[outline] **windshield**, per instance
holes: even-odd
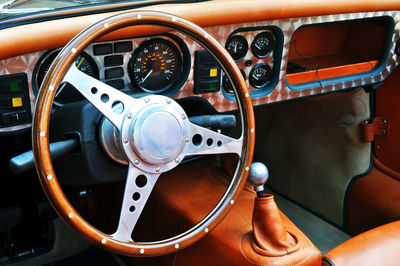
[[[123,2],[142,2],[146,0],[121,0],[58,0],[0,0],[0,19],[33,13],[40,12],[46,12],[65,8],[69,8],[79,6],[84,6],[114,3]]]

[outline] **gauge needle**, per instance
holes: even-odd
[[[261,47],[257,44],[255,44],[256,47],[261,50]]]
[[[235,46],[234,53],[238,52],[237,51],[237,49],[238,43],[235,43]]]
[[[77,65],[78,70],[79,68],[85,59],[83,56]]]
[[[144,78],[142,78],[141,83],[143,83],[150,75],[153,71],[153,70],[152,68]]]

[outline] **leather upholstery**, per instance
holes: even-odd
[[[255,198],[252,222],[253,228],[253,236],[257,245],[266,252],[264,253],[271,256],[281,256],[289,253],[290,249],[296,246],[297,242],[293,236],[285,230],[284,226],[274,199],[274,195],[265,195],[265,198]]]
[[[375,136],[382,136],[387,137],[389,133],[390,121],[388,118],[376,116],[373,120],[372,122],[365,121],[362,125],[362,139],[367,142],[371,142],[375,140]]]
[[[321,265],[321,253],[301,231],[283,214],[276,208],[284,227],[297,241],[296,250],[286,255],[267,254],[254,241],[252,229],[252,218],[255,194],[250,186],[246,185],[230,212],[220,224],[201,241],[175,254],[174,265],[251,265],[255,264],[294,265]],[[163,227],[159,234],[166,234],[166,232],[181,229],[185,230],[197,222],[207,214],[211,208],[220,198],[227,184],[227,176],[215,162],[208,160],[202,160],[183,165],[173,171],[162,176],[156,186],[151,204],[158,204],[157,211],[152,213],[152,218],[145,221],[149,227],[148,221],[163,221]],[[271,246],[277,247],[273,241]],[[258,219],[258,214],[253,218]],[[159,227],[153,227],[153,230]]]
[[[348,206],[348,230],[353,233],[357,234],[386,223],[400,219],[400,192],[400,181],[385,173],[374,166],[370,172],[366,176],[362,177],[356,181],[351,191]]]
[[[374,167],[366,176],[362,177],[355,182],[350,194],[348,205],[348,228],[351,233],[360,233],[380,225],[400,219],[400,181],[400,157],[398,154],[400,146],[400,109],[398,103],[400,96],[400,91],[398,87],[400,80],[400,69],[398,66],[389,77],[385,81],[384,85],[376,89],[375,125],[376,133],[381,133],[373,136],[374,140],[373,145],[375,157],[374,162]],[[386,134],[381,134],[384,129]],[[385,118],[386,124],[383,123]]]
[[[327,253],[324,257],[334,264],[335,266],[348,265],[354,266],[355,265],[399,265],[400,253],[399,254],[400,246],[400,221],[390,223],[371,230],[357,236],[345,242]],[[323,261],[323,265],[330,265],[327,261]]]
[[[400,173],[400,156],[397,155],[400,147],[400,110],[398,102],[400,98],[400,91],[398,88],[400,81],[400,68],[398,67],[393,72],[385,81],[384,85],[376,90],[376,116],[385,117],[390,123],[390,128],[387,135],[376,136],[374,142],[374,152],[376,157],[381,163],[394,170]]]

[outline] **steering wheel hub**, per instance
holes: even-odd
[[[145,110],[139,113],[138,118],[132,127],[130,133],[133,137],[132,142],[132,146],[141,159],[150,164],[164,164],[173,161],[182,151],[184,144],[184,124],[181,118],[176,111],[161,104],[155,104],[145,108]]]
[[[187,140],[191,133],[190,123],[184,110],[179,104],[170,98],[160,95],[152,95],[142,98],[130,108],[128,113],[123,121],[120,133],[121,133],[122,147],[125,153],[127,160],[143,171],[150,173],[163,173],[177,166],[185,156],[189,146]]]

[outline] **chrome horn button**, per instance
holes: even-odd
[[[138,155],[146,162],[152,164],[164,164],[172,161],[179,155],[183,148],[184,144],[183,134],[184,128],[183,122],[179,115],[170,108],[160,104],[155,104],[145,109],[142,113],[132,128],[131,134],[133,137],[132,145]]]
[[[187,140],[191,133],[190,123],[185,112],[179,104],[170,98],[159,95],[150,95],[140,99],[139,103],[132,106],[127,113],[130,115],[124,118],[121,129],[121,136],[123,149],[127,159],[138,168],[149,173],[163,173],[177,166],[187,153],[189,144]]]

